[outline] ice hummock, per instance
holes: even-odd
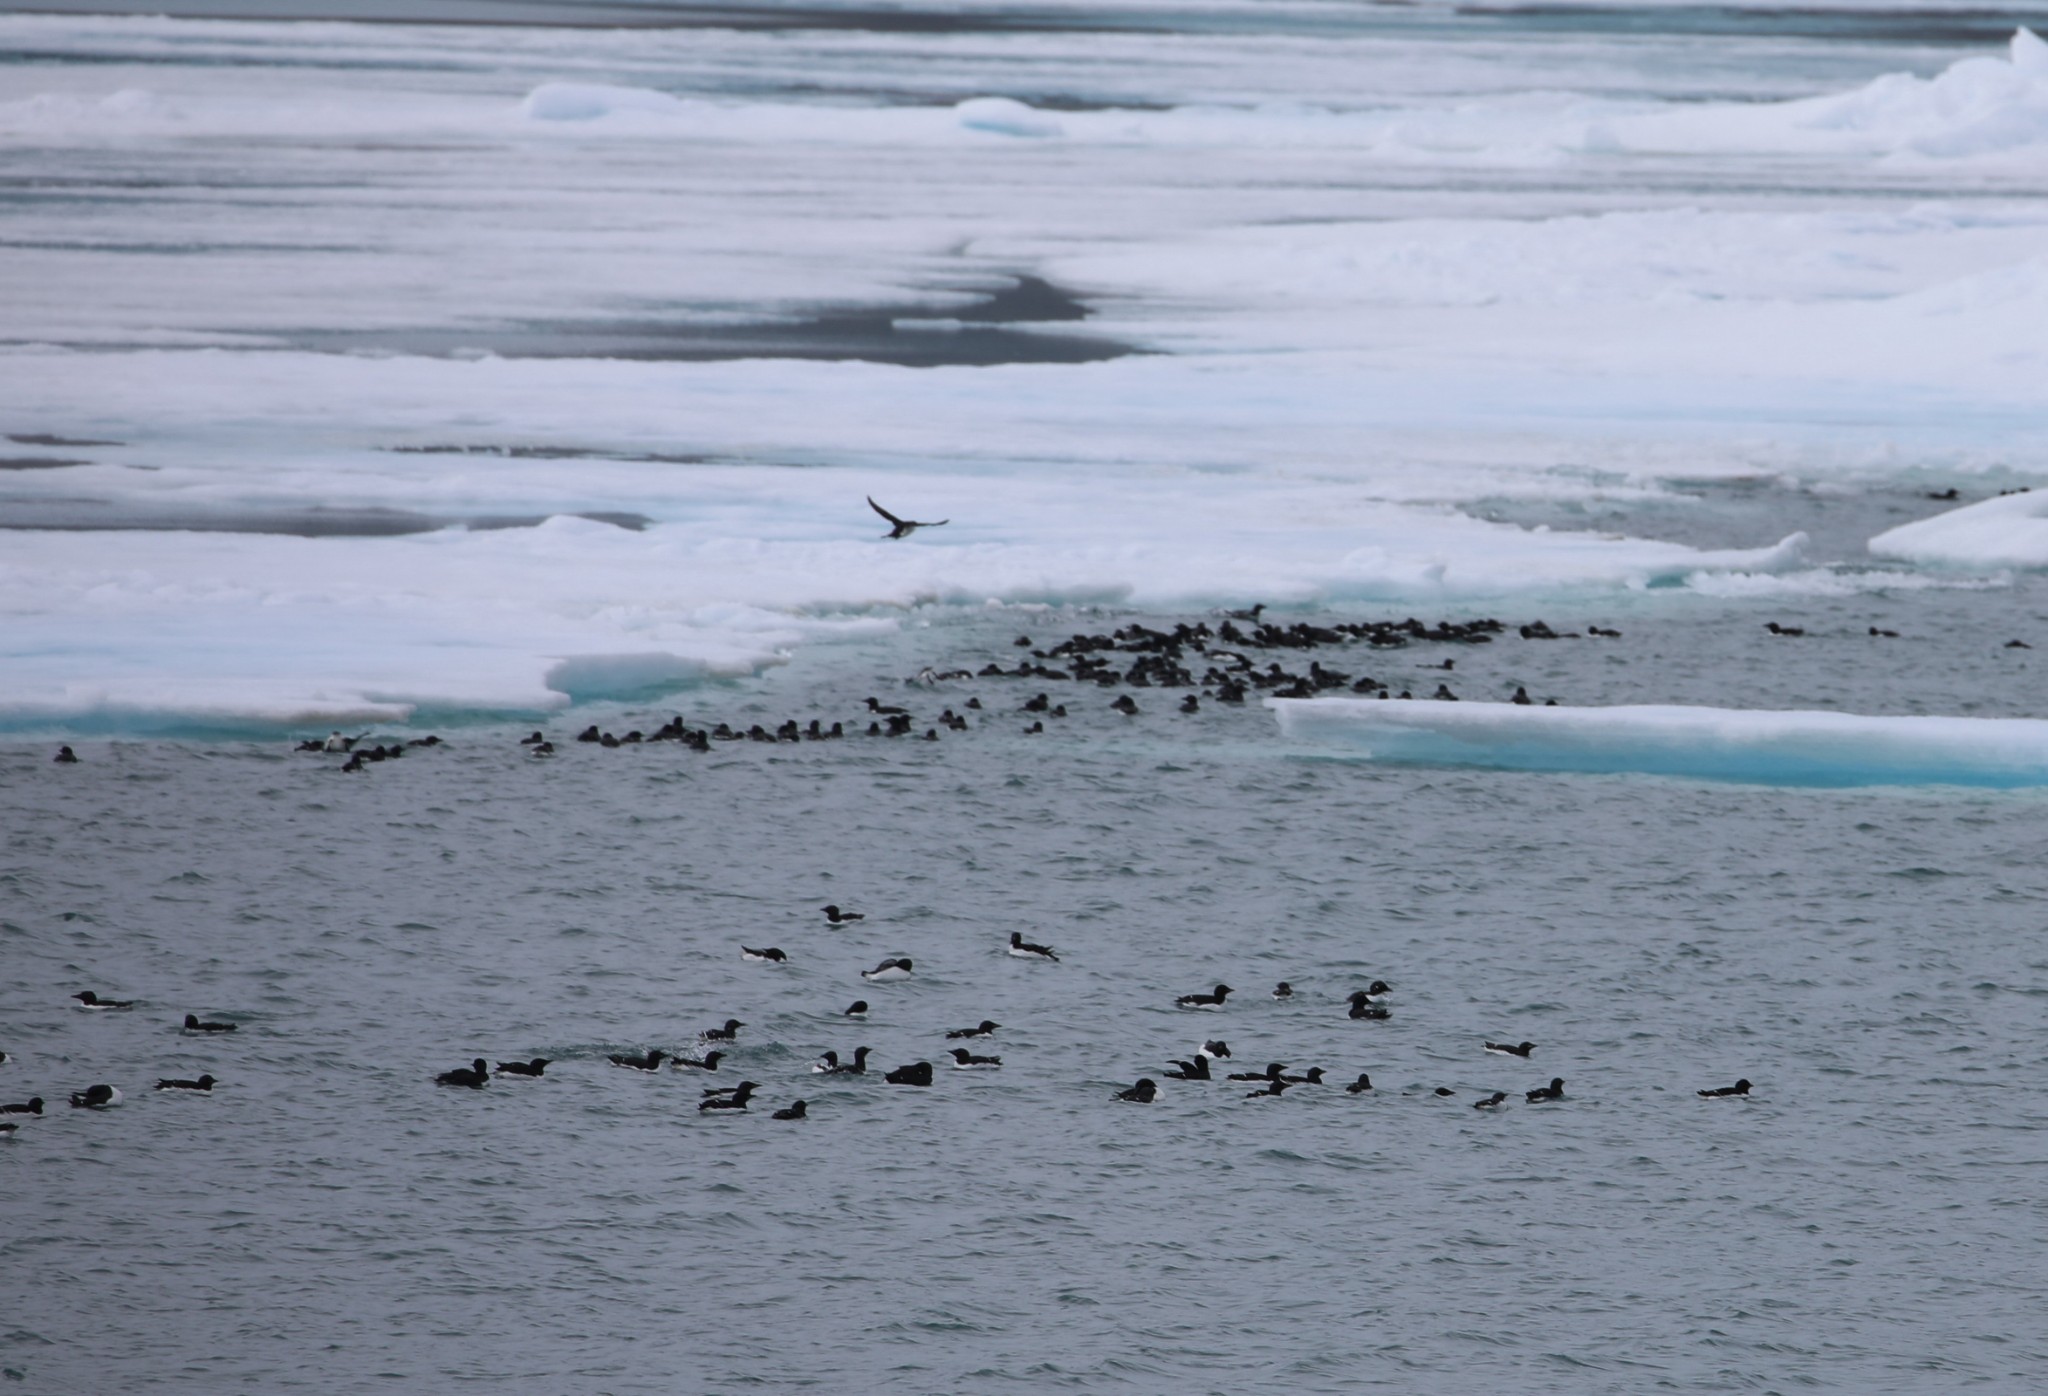
[[[1985,500],[1891,529],[1872,538],[1867,545],[1871,555],[1921,565],[1967,569],[2048,568],[2048,491],[2022,491]]]
[[[1694,706],[1541,707],[1498,703],[1329,699],[1269,701],[1284,734],[1292,740],[1344,749],[1368,760],[1400,764],[1579,773],[1642,773],[1773,785],[1832,786],[1948,784],[1987,787],[2048,785],[2048,721],[1937,716],[1868,716],[1826,711],[1763,711]]]

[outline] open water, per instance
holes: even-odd
[[[1046,639],[1140,617],[1024,610],[935,620],[653,708],[583,709],[550,725],[560,754],[530,759],[509,727],[476,726],[355,777],[275,742],[82,743],[75,768],[24,745],[0,752],[6,1097],[53,1102],[0,1151],[8,1198],[6,1370],[29,1390],[930,1391],[2025,1390],[2048,1359],[2040,1334],[2047,878],[2040,794],[1927,789],[1828,791],[1651,779],[1389,769],[1288,749],[1259,707],[1182,716],[1157,689],[1126,719],[1087,687],[1043,736],[1023,734],[1030,679],[904,686],[922,664],[1002,659],[1025,624]],[[1577,701],[1696,700],[1710,684],[1784,707],[1847,686],[1946,711],[2033,714],[2038,669],[1996,641],[2041,610],[2025,587],[1771,606],[1736,600],[1674,620],[1602,612],[1623,639],[1324,653],[1334,666],[1478,691],[1512,680]],[[928,714],[981,695],[973,729],[940,739],[602,748],[569,740],[579,722],[857,720],[869,692]],[[1371,1095],[1305,1086],[1271,1102],[1238,1085],[1169,1083],[1150,1107],[1111,1098],[1209,1037],[1227,1039],[1241,1071],[1276,1060],[1374,1080]],[[746,1023],[719,1080],[763,1083],[745,1117],[699,1117],[699,1073],[646,1077],[607,1065],[609,1052],[683,1048],[730,1015]],[[818,1052],[866,1044],[877,1065],[942,1064],[929,1091],[808,1073]],[[546,1077],[454,1091],[431,1078],[472,1058],[551,1057]],[[946,1071],[942,1032],[988,1017],[1001,1072]],[[1394,984],[1388,1022],[1348,1021],[1342,998],[1377,976]],[[114,1112],[70,1111],[65,1094],[104,1079],[129,1096]],[[889,954],[915,959],[912,981],[870,987],[857,974]],[[1240,991],[1218,1015],[1170,1006],[1220,980]],[[155,1076],[217,1076],[211,1098],[153,1094]],[[1006,957],[1010,930],[1056,947],[1058,965]],[[180,1034],[185,1011],[239,1023],[218,1040]],[[66,1001],[87,986],[137,1007],[91,1015]],[[1485,1038],[1537,1041],[1530,1063],[1482,1054]],[[741,944],[783,947],[789,967],[741,963]],[[1568,1099],[1529,1106],[1519,1094],[1556,1074]],[[1741,1076],[1757,1083],[1748,1101],[1696,1098]],[[865,910],[858,926],[827,929],[824,902]],[[1807,622],[1799,641],[1767,636],[1764,617]],[[775,1123],[765,1109],[802,1097],[810,1119]]]
[[[2021,1392],[2042,1386],[2048,1157],[2048,794],[1926,786],[1850,789],[1387,766],[1288,741],[1260,704],[1177,712],[1178,693],[1004,678],[905,683],[1086,633],[1274,601],[1280,621],[1500,617],[1494,644],[1319,651],[1333,668],[1472,699],[2041,718],[2048,626],[2040,573],[1872,567],[1870,536],[2039,477],[2025,317],[2043,210],[2029,47],[2000,47],[2039,11],[1329,6],[779,8],[192,0],[188,16],[492,21],[433,28],[0,17],[0,322],[0,1101],[49,1103],[0,1144],[0,1390],[234,1392]],[[729,1016],[746,1024],[716,1080],[761,1083],[747,1114],[699,1115],[700,1074],[620,1071],[610,1053],[685,1050]],[[678,713],[692,725],[843,721],[839,743],[590,746],[578,729],[651,730]],[[1796,529],[1813,542],[1782,575],[1639,560],[1602,565],[1577,534],[1757,552]],[[1331,1079],[1272,1100],[1163,1076],[1206,1039]],[[446,741],[353,775],[292,743],[370,705],[414,720],[348,730]],[[932,742],[864,736],[868,696],[970,720]],[[987,1018],[999,1072],[948,1071],[943,1033]],[[546,1076],[451,1090],[440,1071],[540,1055]],[[1412,600],[1504,546],[1496,594]],[[957,520],[891,545],[860,497]],[[1769,104],[1832,92],[1862,105],[1795,122]],[[814,1076],[816,1055],[867,1045],[870,1076]],[[1391,982],[1387,1021],[1349,1021],[1344,996]],[[1219,1014],[1172,1005],[1221,981],[1238,990]],[[1057,948],[1057,965],[1008,958],[1011,931]],[[936,1063],[931,1089],[885,1085],[883,1069]],[[127,1095],[104,1113],[64,1103],[100,1081]],[[886,955],[915,960],[908,983],[861,981]],[[1323,134],[1383,107],[1393,134]],[[1614,639],[1520,640],[1532,620]],[[1483,1053],[1487,1039],[1536,1042],[1528,1063]],[[185,1013],[236,1023],[233,1035],[184,1035]],[[1070,708],[1027,735],[1038,690]],[[545,129],[606,101],[586,137]],[[208,1071],[210,1096],[150,1089]],[[1072,142],[1031,133],[1077,112]],[[85,988],[135,1007],[82,1012]]]

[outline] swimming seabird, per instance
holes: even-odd
[[[644,1055],[630,1054],[608,1054],[608,1060],[614,1065],[626,1068],[650,1072],[659,1071],[661,1062],[669,1056],[661,1049],[653,1049]]]
[[[929,521],[915,521],[903,519],[891,513],[878,504],[869,496],[867,500],[873,510],[892,525],[892,531],[886,536],[891,539],[899,539],[909,536],[916,528],[939,526],[949,523],[951,520]]]
[[[1303,1074],[1299,1076],[1292,1076],[1282,1075],[1278,1079],[1290,1085],[1310,1084],[1323,1085],[1323,1067],[1311,1067]]]
[[[952,1040],[978,1038],[990,1036],[1001,1025],[993,1021],[984,1019],[975,1027],[950,1030],[946,1033],[947,1039]]]
[[[210,1074],[204,1074],[195,1079],[184,1079],[162,1078],[158,1079],[154,1088],[158,1091],[180,1090],[210,1093],[216,1081]]]
[[[1169,1078],[1190,1081],[1210,1081],[1214,1079],[1209,1066],[1209,1057],[1198,1054],[1191,1059],[1178,1060],[1163,1074]]]
[[[1732,1086],[1697,1090],[1697,1095],[1706,1098],[1722,1098],[1746,1096],[1751,1088],[1751,1082],[1746,1078],[1741,1078]]]
[[[861,977],[871,982],[892,982],[910,977],[913,971],[912,960],[906,957],[885,959],[873,969],[861,972]]]
[[[841,1016],[865,1018],[869,1011],[869,1006],[866,1000],[856,1000],[844,1010]]]
[[[541,1077],[550,1059],[536,1057],[526,1062],[513,1061],[496,1063],[495,1074],[502,1076],[514,1076],[534,1078]]]
[[[1290,1087],[1291,1083],[1283,1079],[1277,1077],[1270,1080],[1264,1089],[1246,1092],[1244,1098],[1278,1098]]]
[[[1264,1070],[1256,1072],[1233,1073],[1227,1078],[1232,1081],[1267,1081],[1279,1079],[1285,1071],[1285,1063],[1271,1062]]]
[[[482,1088],[489,1079],[488,1063],[483,1059],[479,1058],[474,1060],[470,1068],[457,1068],[439,1074],[436,1078],[437,1084],[474,1088]]]
[[[1293,991],[1289,982],[1281,981],[1276,986],[1271,995],[1274,1000],[1285,1000],[1293,997]]]
[[[106,1000],[99,998],[94,991],[88,990],[71,995],[83,1009],[100,1011],[113,1010],[126,1010],[132,1008],[134,1001],[124,1001]]]
[[[1530,1103],[1559,1100],[1564,1098],[1563,1086],[1564,1082],[1563,1078],[1553,1078],[1548,1087],[1541,1087],[1525,1092],[1525,1099]]]
[[[1153,1103],[1157,1093],[1157,1084],[1152,1078],[1141,1078],[1130,1088],[1116,1092],[1115,1100],[1137,1103]]]
[[[999,1069],[1002,1065],[1001,1057],[977,1055],[964,1048],[949,1049],[955,1063],[955,1069]]]
[[[807,1105],[803,1099],[797,1099],[788,1107],[773,1112],[772,1118],[778,1120],[794,1120],[807,1118]]]
[[[1536,1046],[1533,1042],[1524,1041],[1518,1044],[1499,1043],[1486,1041],[1483,1049],[1489,1053],[1513,1056],[1528,1059]]]
[[[863,913],[844,911],[835,904],[829,904],[821,908],[829,924],[836,926],[866,919]]]
[[[237,1030],[237,1024],[199,1020],[196,1015],[189,1013],[185,1015],[183,1026],[185,1031],[205,1033],[229,1033]]]
[[[1507,1093],[1503,1091],[1497,1091],[1489,1097],[1473,1103],[1473,1108],[1481,1110],[1492,1110],[1503,1104],[1508,1098]]]
[[[1233,991],[1229,985],[1218,983],[1212,993],[1196,993],[1179,996],[1175,1001],[1177,1007],[1185,1009],[1218,1010],[1223,1006],[1228,995]]]
[[[1206,1040],[1198,1050],[1198,1055],[1214,1059],[1228,1059],[1232,1055],[1228,1044],[1220,1040]]]
[[[1346,1086],[1347,1093],[1358,1094],[1372,1091],[1374,1088],[1368,1073],[1360,1073],[1355,1081]]]
[[[829,1052],[811,1064],[811,1071],[832,1077],[863,1077],[868,1074],[868,1048],[854,1048],[854,1059],[843,1063],[838,1052]]]
[[[930,1063],[925,1061],[919,1061],[890,1070],[885,1076],[885,1081],[893,1084],[929,1087],[933,1080],[933,1072]]]
[[[82,1108],[104,1109],[120,1105],[124,1096],[118,1088],[105,1084],[95,1084],[84,1091],[70,1094],[70,1103],[73,1107]]]
[[[1011,932],[1008,954],[1014,957],[1058,962],[1059,956],[1047,946],[1024,941],[1020,933]]]
[[[24,1103],[11,1103],[0,1107],[0,1116],[11,1115],[42,1115],[44,1102],[42,1097],[37,1096]]]
[[[78,764],[78,759],[70,746],[66,745],[60,747],[60,751],[53,757],[53,762],[59,764]]]
[[[704,1030],[699,1036],[700,1041],[708,1042],[717,1041],[730,1042],[736,1040],[737,1029],[746,1025],[740,1020],[728,1019],[722,1027]]]
[[[1383,1005],[1372,1002],[1366,991],[1360,990],[1352,993],[1349,997],[1348,1017],[1355,1020],[1384,1020],[1390,1018],[1390,1010]]]
[[[700,1112],[731,1111],[745,1111],[753,1091],[758,1088],[759,1083],[744,1080],[728,1095],[700,1101],[698,1108]]]
[[[742,946],[742,957],[744,961],[783,964],[788,963],[788,956],[780,948],[772,947],[758,949]]]
[[[670,1058],[672,1066],[679,1070],[694,1070],[716,1071],[723,1056],[722,1051],[715,1051],[706,1052],[702,1058],[692,1058],[680,1056]],[[631,1064],[620,1060],[617,1056],[611,1059],[622,1065]],[[656,1052],[649,1055],[658,1058],[662,1053]]]

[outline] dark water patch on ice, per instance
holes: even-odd
[[[1456,10],[1460,16],[1501,21],[1519,30],[1558,34],[1741,38],[1920,45],[1994,45],[2006,41],[2019,26],[2039,26],[2048,13],[2037,7],[1963,9],[1754,7],[1734,5],[1531,5],[1466,5]]]
[[[558,460],[591,459],[635,463],[706,464],[715,461],[716,457],[700,454],[614,451],[592,447],[487,444],[441,444],[405,445],[380,448],[396,454],[493,456],[509,459]]]
[[[58,469],[90,464],[88,460],[75,458],[35,457],[0,457],[0,471],[22,471]]]
[[[483,531],[536,527],[556,515],[433,515],[380,507],[346,508],[316,506],[300,509],[189,510],[154,507],[143,503],[69,499],[19,499],[0,501],[0,530],[33,530],[75,532],[161,531],[273,534],[308,538],[405,536],[455,528]],[[647,516],[628,512],[594,511],[571,515],[639,532],[653,521]]]
[[[822,309],[785,319],[764,318],[740,323],[635,319],[555,322],[488,328],[395,327],[387,330],[306,330],[278,336],[287,346],[315,352],[406,355],[441,358],[489,355],[511,359],[605,359],[660,362],[704,362],[759,358],[882,363],[908,367],[1095,363],[1146,352],[1137,346],[1099,337],[1012,327],[1081,321],[1090,313],[1076,296],[1040,279],[1026,276],[963,307],[928,303]]]
[[[71,438],[49,433],[9,433],[6,440],[22,445],[73,449],[117,446],[125,444],[117,441]]]

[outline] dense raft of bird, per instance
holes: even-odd
[[[926,668],[905,683],[924,690],[979,679],[1072,684],[1061,701],[1049,690],[1032,694],[1015,709],[1035,735],[1082,703],[1086,688],[1126,690],[1102,706],[1129,718],[1145,710],[1128,689],[1179,691],[1178,714],[1198,714],[1204,703],[1240,707],[1253,695],[1301,699],[1336,693],[1413,700],[1418,684],[1329,668],[1311,652],[1344,647],[1383,654],[1417,645],[1479,646],[1511,633],[1507,624],[1493,618],[1427,623],[1413,619],[1322,624],[1268,621],[1263,604],[1161,629],[1136,623],[1043,645],[1019,634],[1011,648],[1027,652],[1009,665],[992,659],[977,668]],[[940,730],[966,731],[993,716],[979,696],[969,696],[928,723],[908,709],[869,695],[857,717],[736,726],[726,722],[692,728],[678,715],[653,730],[614,734],[587,724],[573,741],[604,748],[671,742],[704,753],[719,743],[798,743],[860,736],[940,741]],[[1272,1100],[1293,1089],[1335,1087],[1328,1067],[1271,1062],[1256,1072],[1218,1071],[1213,1064],[1232,1057],[1227,1042],[1208,1038],[1187,1057],[1168,1061],[1159,1074],[1169,1081],[1250,1085],[1246,1097]],[[644,1072],[718,1073],[739,1048],[740,1019],[701,1032],[690,1052],[658,1047],[609,1055],[611,1067]],[[298,752],[346,756],[338,770],[353,773],[444,742],[437,736],[376,742],[339,732],[298,742]],[[481,1091],[495,1081],[541,1081],[554,1059],[536,1056],[501,1060],[479,1056],[432,1077],[439,1086]],[[808,1068],[816,1074],[871,1078],[884,1085],[930,1088],[934,1066],[922,1060],[870,1071],[866,1045],[842,1055],[831,1049]],[[1390,985],[1376,979],[1332,1004],[1333,1022],[1377,1022],[1391,1018]],[[703,1087],[696,1108],[706,1115],[748,1111],[762,1081]],[[1584,632],[1560,631],[1539,620],[1513,626],[1512,633],[1529,642],[1622,638],[1619,629],[1589,624]],[[123,1103],[123,1092],[112,1083],[91,1083],[64,1095],[79,1109],[109,1109]],[[954,1046],[937,1052],[954,1070],[1003,1070],[1003,1055]],[[1222,983],[1175,1000],[1185,1010],[1223,1012],[1234,989]],[[44,1097],[0,1106],[0,1135],[12,1137],[22,1120],[43,1114]],[[859,974],[866,983],[887,983],[916,973],[909,958],[887,958]],[[209,1095],[217,1081],[210,1073],[191,1079],[156,1078],[155,1090]],[[1001,1025],[985,1019],[975,1027],[933,1028],[935,1040],[992,1039]],[[1120,1101],[1151,1104],[1162,1094],[1157,1079],[1147,1076],[1113,1094]],[[1057,952],[1013,933],[1009,955],[1058,964]],[[1562,1077],[1520,1091],[1528,1105],[1567,1100]],[[202,1037],[232,1033],[237,1025],[185,1015],[181,1031]],[[81,1010],[128,1011],[134,1001],[102,1000],[90,989],[74,996]],[[1476,1050],[1529,1061],[1537,1044],[1485,1042]],[[780,947],[740,947],[744,959],[778,966],[791,959]],[[518,743],[533,757],[555,755],[554,740],[537,730]],[[1699,1089],[1702,1098],[1745,1097],[1751,1086],[1745,1078],[1729,1086]],[[826,906],[826,923],[836,927],[860,922],[863,913]],[[1355,1097],[1374,1091],[1369,1074],[1361,1071],[1341,1088]],[[1499,1110],[1512,1093],[1497,1091],[1472,1102],[1479,1111]],[[1270,994],[1278,1002],[1302,1005],[1308,998],[1282,982]],[[773,1111],[777,1119],[808,1119],[805,1099]],[[1764,627],[1772,636],[1802,638],[1804,629],[1771,622]],[[869,1005],[860,999],[843,1012],[850,1024],[864,1018]],[[1424,698],[1458,701],[1446,680]],[[1507,701],[1526,705],[1536,701],[1519,685]],[[1457,660],[1446,658],[1425,667],[1450,674]],[[79,759],[67,745],[54,760],[73,765]],[[1871,627],[1870,635],[1895,638],[1895,633]]]
[[[768,1067],[747,1065],[746,1020],[730,1017],[697,1033],[688,1049],[659,1046],[605,1053],[608,1068],[650,1075],[682,1075],[700,1082],[693,1108],[704,1116],[748,1113],[761,1090],[794,1093],[795,1082],[774,1086],[746,1075],[750,1069],[769,1075]],[[1159,1076],[1197,1090],[1236,1087],[1245,1099],[1277,1100],[1293,1089],[1336,1090],[1342,1073],[1322,1064],[1302,1066],[1271,1060],[1262,1067],[1231,1071],[1236,1059],[1227,1040],[1205,1035],[1187,1057],[1168,1059]],[[869,1067],[870,1047],[863,1044],[846,1051],[827,1049],[804,1069],[809,1074],[874,1081],[877,1087],[932,1088],[938,1076],[932,1059]],[[1324,1012],[1335,1031],[1350,1023],[1387,1021],[1394,986],[1377,978],[1320,1007],[1286,981],[1277,984],[1268,997],[1293,1012]],[[930,1026],[933,1056],[951,1070],[988,1072],[1006,1069],[1005,1055],[992,1050],[1004,1025],[986,1017],[973,1025]],[[496,1082],[541,1082],[561,1059],[538,1056],[479,1057],[431,1075],[432,1086],[481,1092]],[[1225,982],[1176,996],[1173,1007],[1191,1013],[1225,1014],[1236,991]],[[116,1084],[95,1081],[64,1093],[75,1110],[108,1110],[122,1105],[126,1095]],[[22,1125],[46,1113],[43,1095],[0,1106],[0,1136],[12,1139]],[[918,969],[909,957],[884,957],[857,976],[868,985],[912,980]],[[1014,958],[1050,965],[1063,963],[1057,950],[1012,932],[1005,953]],[[1530,1063],[1539,1049],[1534,1041],[1487,1040],[1472,1044],[1473,1051]],[[194,1078],[154,1078],[154,1091],[209,1096],[220,1082],[209,1072]],[[178,1031],[186,1035],[218,1040],[238,1031],[239,1024],[186,1014]],[[71,995],[77,1009],[98,1013],[133,1013],[138,1000],[104,998],[92,989]],[[1564,1077],[1517,1087],[1523,1104],[1540,1105],[1567,1101]],[[1151,1105],[1163,1096],[1159,1079],[1140,1075],[1133,1085],[1109,1093],[1116,1102]],[[1752,1084],[1746,1077],[1731,1085],[1701,1088],[1695,1094],[1707,1099],[1747,1098]],[[775,1120],[809,1120],[809,1101],[798,1096],[771,1111]],[[843,927],[866,920],[865,914],[831,905],[821,908],[828,927]],[[1492,1114],[1512,1102],[1514,1092],[1497,1090],[1471,1102],[1474,1109]],[[871,1012],[868,1000],[859,997],[837,1012],[852,1031]],[[1368,1071],[1340,1084],[1344,1094],[1362,1098],[1377,1091]],[[786,964],[788,955],[771,958],[744,947],[742,957]],[[1451,1087],[1438,1086],[1425,1093],[1438,1099],[1457,1096]],[[781,1061],[780,1050],[755,1058]],[[0,1067],[13,1060],[0,1050]]]

